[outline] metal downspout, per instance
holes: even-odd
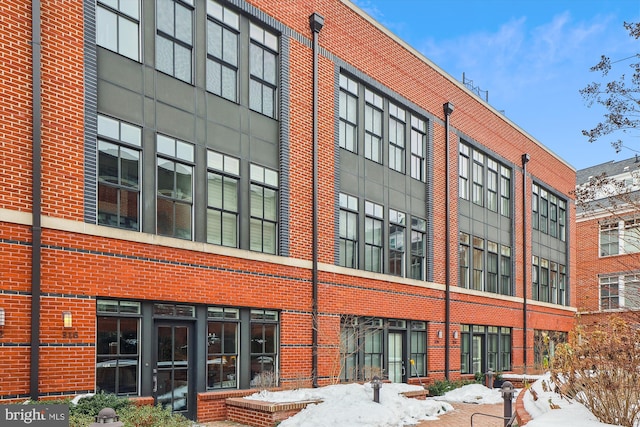
[[[314,12],[309,18],[310,26],[313,36],[313,110],[312,114],[313,140],[313,172],[312,231],[312,383],[313,387],[318,387],[318,329],[319,325],[318,316],[318,210],[319,206],[318,199],[318,43],[319,33],[324,24],[324,17]]]
[[[449,174],[450,164],[450,145],[449,130],[450,122],[449,124],[450,114],[454,111],[454,106],[450,101],[442,105],[445,116],[445,169],[446,179],[445,210],[446,214],[445,235],[445,271],[446,275],[445,304],[445,377],[448,381],[450,374],[450,284],[451,278],[450,265],[450,220],[449,216],[450,210],[449,204],[450,194],[450,179]]]
[[[527,373],[527,348],[528,344],[527,339],[527,287],[528,289],[527,280],[527,256],[527,205],[526,201],[527,191],[527,187],[526,182],[527,170],[526,166],[530,159],[529,154],[522,154],[523,180],[523,193],[522,191],[523,199],[523,359],[524,373]]]
[[[30,398],[36,401],[39,397],[39,356],[40,334],[41,274],[41,180],[41,77],[40,73],[41,65],[41,27],[40,0],[32,0],[32,38],[31,42],[32,50],[32,150],[32,243],[31,318],[30,391]]]

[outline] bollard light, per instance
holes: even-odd
[[[98,414],[95,418],[95,422],[89,425],[89,427],[104,427],[108,426],[113,427],[123,427],[125,423],[120,422],[115,410],[111,408],[103,408]]]
[[[505,381],[501,388],[502,395],[504,402],[504,409],[503,413],[504,417],[504,426],[506,427],[512,415],[512,400],[515,389],[513,385],[510,381]]]
[[[379,393],[382,386],[382,382],[378,376],[374,376],[371,382],[371,385],[373,389],[373,398],[374,402],[379,403]]]

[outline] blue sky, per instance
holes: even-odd
[[[616,61],[640,53],[640,40],[631,39],[622,22],[640,22],[640,0],[352,0],[363,10],[456,79],[461,80],[463,74],[482,90],[487,90],[489,103],[498,110],[503,110],[507,117],[575,168],[580,169],[612,160],[618,161],[635,156],[636,152],[625,148],[617,154],[606,137],[590,144],[580,132],[584,129],[591,129],[600,121],[605,111],[597,106],[588,107],[578,91],[599,78],[600,74],[588,70],[605,55]],[[633,58],[616,63],[610,76],[629,73]],[[640,150],[640,132],[624,143]]]

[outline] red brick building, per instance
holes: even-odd
[[[416,382],[493,371],[531,372],[543,355],[533,344],[544,333],[565,333],[573,326],[575,307],[574,169],[476,95],[346,0],[280,2],[251,0],[104,0],[92,1],[18,0],[1,4],[0,49],[3,59],[1,110],[3,193],[0,199],[0,320],[0,361],[5,368],[0,400],[64,396],[100,390],[155,400],[199,420],[216,418],[207,400],[253,387],[314,385],[367,380],[376,374],[392,381]]]
[[[580,313],[582,321],[587,324],[600,321],[611,314],[624,315],[629,314],[637,320],[637,310],[640,306],[640,223],[638,215],[638,190],[640,190],[640,163],[637,157],[623,160],[609,162],[583,169],[577,172],[578,189],[582,189],[584,203],[578,208],[576,228],[577,238],[581,243],[577,249],[576,298],[576,306]]]

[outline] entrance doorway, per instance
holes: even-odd
[[[155,403],[170,408],[174,412],[180,413],[192,420],[195,415],[195,385],[190,372],[190,368],[195,350],[193,335],[193,324],[186,322],[164,322],[157,322],[155,327],[156,343],[156,361],[154,369],[154,393]]]
[[[406,382],[406,372],[404,360],[405,336],[405,332],[389,332],[388,337],[388,377],[391,382],[398,383]]]

